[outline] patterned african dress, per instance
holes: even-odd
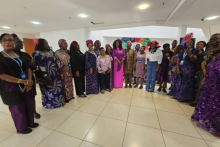
[[[219,90],[220,84],[220,54],[219,54],[209,61],[206,66],[206,70],[207,72],[205,76],[205,80],[203,88],[198,101],[197,106],[195,109],[194,113],[191,118],[192,120],[196,122],[198,126],[203,127],[204,129],[213,133],[216,135],[220,135],[220,94]]]
[[[42,96],[42,103],[44,108],[51,109],[57,108],[61,107],[65,105],[65,98],[62,86],[60,75],[57,64],[57,60],[55,56],[55,53],[51,50],[47,52],[42,52],[37,50],[32,53],[32,58],[33,56],[37,65],[42,70],[40,71],[46,72],[48,76],[52,79],[52,83],[54,83],[50,86],[45,85],[43,79],[40,78],[38,79]]]
[[[171,63],[169,63],[169,67],[168,76],[168,81],[171,85],[173,83],[173,79],[176,73],[176,65],[175,65]],[[178,54],[176,54],[172,57],[173,61],[175,61],[176,62],[178,58]]]
[[[61,78],[63,89],[65,95],[65,99],[68,100],[72,99],[74,97],[73,90],[72,74],[70,62],[70,57],[68,53],[70,51],[65,51],[61,49],[60,49],[55,52],[55,55],[57,59],[57,64],[60,72]]]
[[[85,54],[85,63],[86,79],[86,93],[87,95],[92,94],[98,94],[99,92],[98,76],[98,72],[96,64],[97,60],[97,55],[94,53],[92,53],[88,51],[86,51]],[[91,67],[93,69],[93,73],[91,76],[90,71]]]
[[[178,66],[174,65],[173,66],[173,67],[170,74],[172,75],[168,77],[171,79],[169,79],[171,82],[172,83],[171,88],[169,94],[169,95],[174,97],[175,98],[179,96],[179,94],[181,83],[181,78],[178,74],[177,76],[177,69],[176,67]],[[179,54],[175,54],[173,57],[173,60],[176,61],[178,60]]]
[[[139,52],[138,51],[136,58],[136,68],[134,76],[137,77],[141,78],[145,78],[146,77],[146,73],[144,69],[145,65],[145,63],[146,53],[142,53],[142,54]]]
[[[122,74],[133,74],[133,68],[135,64],[136,66],[136,53],[134,49],[129,49],[131,50],[126,49],[125,51],[126,57],[124,63],[124,73]]]
[[[190,101],[194,100],[195,80],[195,63],[193,63],[188,55],[187,54],[184,59],[184,55],[185,51],[181,51],[179,54],[180,66],[179,64],[180,70],[180,71],[182,74],[183,75],[181,79],[181,84],[179,94],[176,98],[181,101],[186,101],[186,100]],[[193,48],[192,47],[191,51],[194,56],[196,55],[197,56],[199,52],[199,51]],[[180,63],[182,62],[183,64]]]
[[[163,50],[162,49],[163,56],[162,63],[160,65],[157,75],[157,81],[160,81],[161,83],[169,81],[168,80],[168,73],[169,65],[169,61],[166,55],[168,52],[170,55],[170,57],[173,57],[173,53],[172,51],[166,52]]]

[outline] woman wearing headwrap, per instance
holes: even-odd
[[[34,57],[34,62],[36,62],[37,68],[40,72],[38,72],[37,76],[39,83],[42,95],[42,103],[44,108],[51,109],[57,108],[61,107],[65,105],[65,99],[61,80],[60,75],[57,64],[57,60],[55,54],[49,47],[48,42],[44,39],[38,39],[33,42],[36,44],[35,50],[32,54],[33,59]]]
[[[61,78],[63,89],[65,96],[65,102],[67,102],[67,103],[72,99],[74,99],[73,88],[72,75],[70,59],[69,52],[67,49],[68,45],[66,41],[67,40],[61,39],[58,42],[58,44],[60,48],[59,50],[56,50],[55,55],[57,59],[57,62],[58,68],[60,72]]]
[[[73,41],[70,46],[70,59],[72,71],[73,76],[75,83],[76,94],[80,97],[84,98],[87,96],[84,94],[85,90],[85,63],[84,54],[80,51],[80,47],[78,43],[79,42]]]
[[[114,60],[114,64],[113,71],[114,69],[113,76],[114,74],[113,78],[113,82],[114,88],[122,88],[123,86],[123,74],[124,62],[126,55],[125,56],[125,51],[122,47],[122,43],[121,40],[115,40],[113,44],[113,47],[112,56]]]
[[[163,56],[162,52],[159,48],[161,47],[157,41],[151,41],[153,42],[149,42],[147,46],[150,46],[149,51],[148,49],[145,62],[146,66],[145,64],[145,69],[147,69],[147,74],[146,87],[146,91],[151,92],[153,92],[155,88],[156,78],[158,70],[159,72],[159,67],[162,61]]]
[[[113,66],[114,64],[112,56],[112,47],[108,44],[106,44],[106,55],[109,55],[111,59],[111,66],[110,79],[110,89],[112,92],[113,88]]]
[[[192,101],[194,100],[195,78],[195,61],[197,60],[197,56],[199,52],[199,51],[194,48],[194,44],[193,33],[189,33],[191,34],[187,34],[183,39],[184,46],[185,50],[181,51],[179,54],[179,56],[177,62],[177,74],[181,77],[181,81],[180,90],[178,95],[176,98],[181,102],[188,101]]]
[[[96,64],[97,60],[97,56],[93,50],[93,41],[91,40],[87,40],[86,43],[89,50],[85,52],[85,61],[86,83],[86,92],[87,96],[89,94],[98,94],[99,92],[98,76],[98,72]]]
[[[217,136],[220,136],[220,94],[219,90],[220,84],[220,49],[219,44],[220,38],[220,34],[215,34],[211,37],[210,42],[210,47],[209,51],[204,58],[204,60],[202,64],[202,69],[205,76],[203,80],[204,83],[202,91],[199,98],[198,103],[195,109],[194,113],[191,118],[191,120],[197,123],[197,125],[212,133]]]

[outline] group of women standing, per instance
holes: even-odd
[[[54,52],[49,48],[48,42],[44,39],[40,39],[34,40],[36,47],[31,60],[27,56],[15,51],[15,43],[23,44],[17,37],[9,34],[2,34],[0,38],[4,51],[0,53],[0,92],[3,102],[8,105],[18,133],[26,134],[32,131],[30,128],[35,128],[39,126],[33,119],[41,116],[35,110],[35,101],[36,89],[34,81],[33,72],[35,73],[40,86],[43,107],[50,109],[58,108],[63,106],[74,98],[73,85],[72,77],[74,79],[76,94],[84,99],[86,95],[111,92],[113,88],[123,88],[123,77],[125,80],[125,88],[132,87],[131,83],[134,70],[134,76],[136,79],[135,89],[139,84],[139,79],[141,79],[141,84],[139,89],[143,88],[144,77],[146,80],[146,91],[153,92],[155,88],[156,81],[160,82],[158,91],[166,92],[167,83],[171,84],[169,95],[182,102],[187,102],[196,107],[195,111],[192,118],[197,124],[216,134],[220,134],[220,95],[218,88],[220,85],[220,49],[219,45],[220,41],[220,34],[216,34],[211,37],[208,52],[203,51],[207,44],[203,41],[199,41],[194,49],[194,43],[193,34],[188,34],[183,39],[184,46],[178,45],[176,40],[173,41],[171,50],[169,44],[163,44],[163,50],[159,49],[161,47],[157,41],[148,42],[149,50],[145,53],[145,46],[135,50],[131,49],[132,42],[128,41],[127,44],[128,50],[123,50],[121,40],[115,40],[113,44],[113,48],[108,44],[105,46],[106,50],[101,47],[101,43],[98,39],[93,45],[93,40],[87,40],[86,43],[88,50],[83,54],[77,41],[71,42],[69,51],[67,41],[61,38],[58,42],[60,49]]]

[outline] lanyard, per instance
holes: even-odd
[[[143,55],[140,54],[139,60],[141,60],[141,56]]]
[[[17,55],[13,52],[13,54],[15,55],[16,58],[19,60],[19,62],[17,61],[13,58],[7,53],[5,51],[3,51],[8,57],[10,57],[12,60],[14,60],[19,66],[20,67],[21,71],[24,71],[22,70],[22,61],[17,57]],[[19,63],[19,62],[21,62]]]

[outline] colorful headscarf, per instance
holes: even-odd
[[[58,45],[61,46],[64,41],[67,41],[65,39],[61,39],[58,41]]]
[[[86,44],[88,48],[88,44],[92,44],[93,46],[93,41],[92,40],[88,40],[87,39]]]
[[[154,44],[156,48],[160,48],[161,47],[157,41],[155,40],[151,42],[148,42],[147,46],[151,46],[149,45]]]
[[[71,44],[76,47],[79,45],[77,41],[72,41],[72,43]]]
[[[18,36],[14,33],[10,35],[14,38],[17,38]]]
[[[186,34],[186,36],[182,39],[182,43],[184,43],[184,44],[191,40],[193,37],[193,33],[190,33]]]
[[[110,47],[112,50],[112,47],[108,44],[107,43],[105,47],[107,51],[108,47]]]

